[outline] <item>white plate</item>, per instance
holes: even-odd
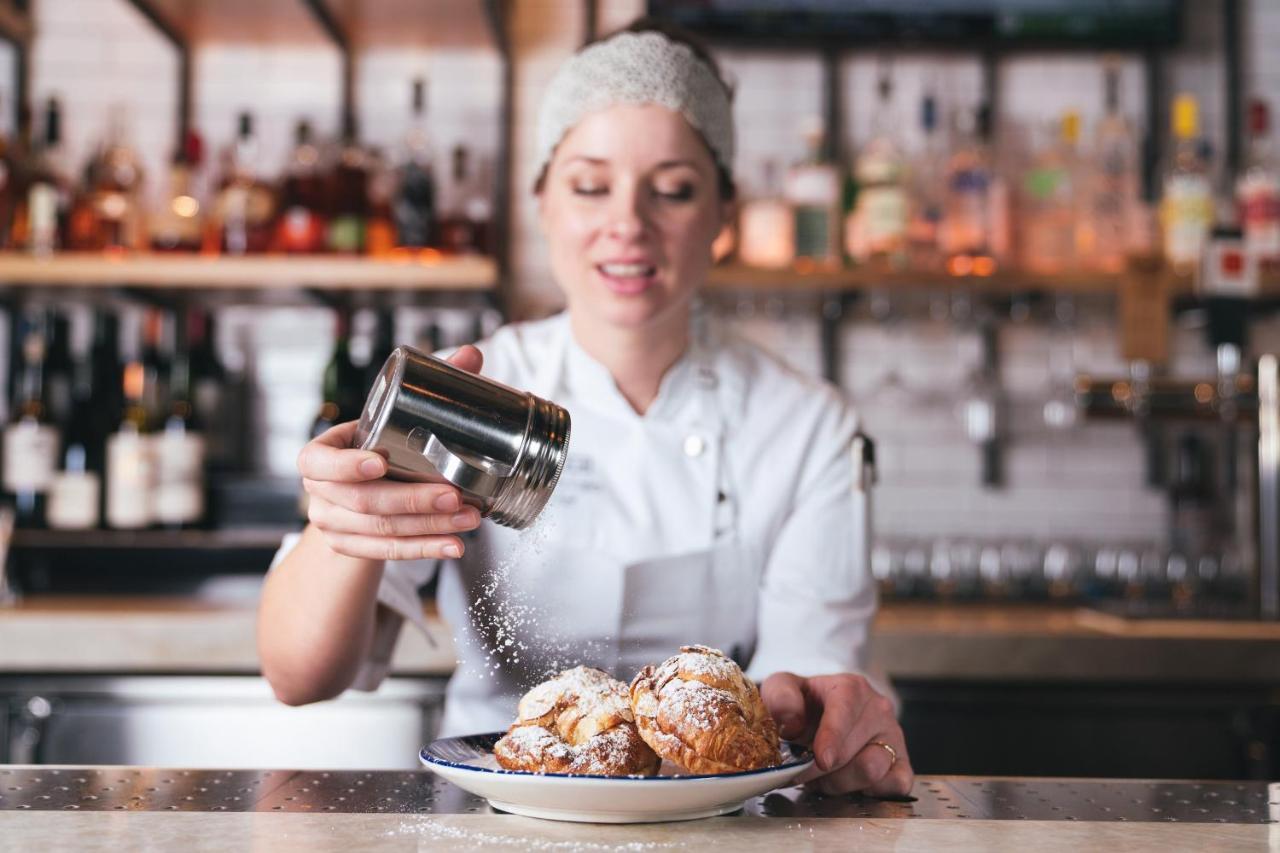
[[[460,788],[487,799],[493,808],[514,814],[554,820],[603,823],[632,823],[688,820],[725,814],[741,808],[746,799],[787,785],[812,764],[813,755],[800,746],[785,743],[783,752],[791,757],[779,766],[752,771],[703,775],[661,775],[653,777],[616,777],[534,773],[504,770],[497,763],[491,749],[503,732],[436,740],[421,751],[421,763]]]

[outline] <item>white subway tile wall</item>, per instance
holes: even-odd
[[[914,309],[906,321],[893,303],[884,321],[860,312],[848,322],[842,337],[844,382],[880,448],[881,483],[876,506],[876,527],[886,536],[956,535],[1133,540],[1161,539],[1166,527],[1165,498],[1143,486],[1142,447],[1131,424],[1084,424],[1065,431],[1047,428],[1040,413],[1057,376],[1050,367],[1068,337],[1076,368],[1101,375],[1122,373],[1109,309],[1082,303],[1069,330],[1054,338],[1043,323],[1008,324],[1001,333],[1002,371],[1012,414],[1005,488],[980,488],[978,450],[967,441],[956,410],[977,355],[972,332]],[[170,46],[123,0],[41,0],[35,7],[40,35],[33,53],[32,86],[37,103],[54,93],[64,100],[70,151],[79,162],[102,135],[108,112],[121,102],[129,108],[131,135],[157,177],[171,151],[176,100],[176,59]],[[212,153],[222,149],[234,132],[236,112],[255,112],[268,174],[283,164],[295,120],[306,116],[323,136],[337,132],[339,63],[336,50],[210,44],[196,53],[196,122]],[[233,308],[221,310],[220,342],[230,365],[246,364],[256,377],[262,470],[287,478],[316,407],[333,319],[323,308]],[[486,155],[495,150],[500,68],[494,55],[382,50],[363,54],[356,72],[361,131],[366,139],[392,152],[406,121],[410,80],[421,74],[430,81],[428,113],[439,153],[464,140]],[[581,41],[582,21],[578,2],[514,3],[513,35],[516,54],[511,225],[515,313],[539,316],[559,307],[529,188],[534,179],[533,128],[541,91],[558,65]],[[758,191],[765,160],[786,164],[801,153],[800,129],[806,117],[820,113],[821,66],[811,55],[726,49],[717,53],[737,89],[739,187],[746,196]],[[1003,118],[1039,127],[1070,107],[1081,110],[1088,127],[1101,109],[1101,75],[1094,56],[1055,54],[1012,57],[1002,64],[999,81]],[[1218,22],[1221,0],[1187,2],[1189,40],[1167,63],[1167,89],[1199,95],[1205,129],[1221,151],[1223,90]],[[946,109],[975,103],[980,93],[980,64],[971,56],[892,55],[896,108],[910,144],[916,143],[920,94],[928,87],[937,91]],[[819,334],[813,311],[770,300],[730,307],[737,326],[804,371],[820,370]],[[1245,0],[1246,95],[1266,97],[1275,113],[1280,105],[1280,2]],[[844,62],[846,151],[866,137],[882,57],[862,52]],[[1179,320],[1173,371],[1184,376],[1209,375],[1214,362],[1194,315]],[[1145,125],[1142,65],[1126,58],[1121,91],[1126,110],[1140,126]],[[600,0],[600,27],[611,30],[642,10],[640,0]],[[1252,351],[1280,351],[1280,318],[1260,322]],[[400,317],[401,340],[414,340],[433,313],[415,310]],[[466,316],[445,315],[450,343],[468,335]],[[0,87],[12,92],[11,61],[0,46]],[[0,128],[12,113],[0,103]]]

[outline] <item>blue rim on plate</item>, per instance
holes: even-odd
[[[541,773],[501,768],[480,767],[470,762],[476,758],[491,755],[495,744],[506,732],[496,732],[439,739],[422,748],[420,758],[424,764],[442,766],[471,772],[504,775],[620,782],[663,782],[748,777],[801,766],[813,761],[813,755],[806,747],[790,742],[783,742],[784,748],[790,752],[791,758],[778,765],[752,770],[715,774],[692,774],[672,776],[609,776],[590,774]]]

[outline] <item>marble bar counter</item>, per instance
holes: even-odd
[[[129,767],[0,766],[0,848],[7,850],[182,850],[187,851],[292,850],[702,850],[715,845],[737,850],[1099,850],[1152,851],[1276,848],[1280,843],[1280,786],[1261,783],[954,777],[920,778],[909,801],[880,801],[857,796],[824,797],[790,787],[749,800],[737,814],[685,823],[606,825],[560,823],[505,815],[427,771],[194,770]]]
[[[1168,681],[1231,684],[1280,685],[1280,623],[1188,619],[1130,620],[1084,608],[1028,605],[892,603],[882,606],[872,631],[875,660],[894,679],[1109,682],[1130,684]],[[216,605],[182,598],[33,597],[0,609],[0,673],[107,673],[252,674],[258,671],[252,603]],[[427,605],[434,644],[412,628],[403,631],[393,662],[393,672],[415,676],[448,676],[457,662],[450,629]]]

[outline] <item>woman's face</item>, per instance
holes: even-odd
[[[730,205],[720,201],[717,170],[708,147],[680,114],[656,105],[618,105],[590,115],[568,132],[554,153],[540,197],[539,218],[550,247],[552,269],[572,312],[586,320],[618,328],[634,329],[671,327],[683,319],[695,289],[702,283],[712,262],[711,245],[730,213]]]

